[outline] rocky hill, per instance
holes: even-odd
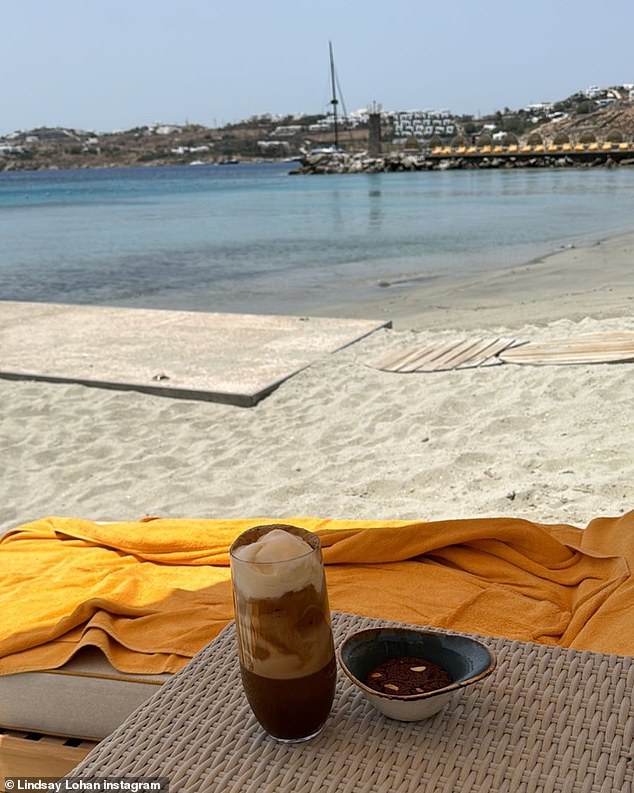
[[[566,136],[573,142],[594,139],[603,141],[615,136],[627,142],[634,141],[634,101],[624,100],[619,100],[611,104],[588,113],[572,113],[559,120],[545,123],[534,128],[525,138],[537,134],[541,136],[544,141],[549,141]]]

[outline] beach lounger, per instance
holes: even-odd
[[[78,741],[103,736],[155,692],[162,693],[164,677],[182,669],[231,622],[233,613],[228,555],[229,544],[244,530],[258,523],[291,522],[317,532],[321,538],[332,610],[595,652],[634,655],[634,616],[630,607],[634,593],[634,511],[617,518],[596,518],[585,530],[562,524],[549,526],[511,517],[427,522],[329,519],[316,517],[213,520],[155,519],[106,525],[73,518],[46,518],[9,531],[0,542],[0,615],[1,729],[74,734]],[[15,735],[5,733],[0,742],[0,769],[16,758]],[[41,583],[56,564],[55,600]],[[100,646],[113,657],[111,665],[94,656],[93,646]],[[117,666],[137,671],[123,674],[112,670]]]

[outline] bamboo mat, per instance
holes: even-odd
[[[406,373],[444,371],[498,365],[505,363],[528,365],[561,365],[634,362],[634,334],[623,331],[589,334],[570,339],[557,339],[539,342],[525,341],[500,337],[461,338],[440,342],[407,347],[390,351],[371,363],[373,367],[387,372]]]
[[[73,780],[101,777],[146,777],[168,779],[170,793],[278,793],[283,790],[298,793],[452,793],[457,791],[515,793],[631,793],[634,780],[634,701],[634,659],[494,638],[483,639],[497,656],[497,668],[487,679],[456,694],[447,707],[431,719],[413,723],[396,722],[379,715],[340,671],[333,710],[323,732],[310,742],[287,746],[270,739],[256,723],[243,694],[236,662],[235,632],[232,624],[95,749],[67,778]],[[337,644],[352,631],[390,622],[335,613],[333,627]]]

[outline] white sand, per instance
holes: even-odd
[[[177,517],[281,517],[306,514],[338,518],[431,519],[503,515],[583,526],[599,515],[618,515],[634,507],[634,364],[529,367],[505,365],[476,370],[406,375],[378,371],[369,365],[385,350],[478,332],[488,334],[504,331],[529,340],[566,337],[606,329],[634,330],[631,308],[634,297],[634,237],[625,237],[582,250],[569,250],[509,273],[410,289],[384,288],[371,306],[326,309],[323,313],[395,320],[395,330],[384,330],[320,361],[289,380],[253,409],[64,385],[0,380],[2,475],[0,479],[1,529],[48,515],[74,515],[97,520],[135,519],[148,514]]]

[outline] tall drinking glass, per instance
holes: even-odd
[[[241,678],[248,701],[261,726],[274,738],[287,742],[306,741],[320,732],[331,710],[336,683],[336,664],[320,542],[318,536],[301,528],[285,525],[256,526],[239,536],[230,548],[231,568]]]

